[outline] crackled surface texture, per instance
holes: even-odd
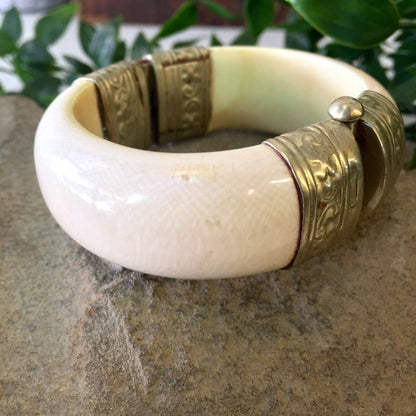
[[[116,268],[82,249],[65,235],[50,216],[39,193],[34,172],[32,152],[33,135],[42,111],[25,98],[0,98],[0,414],[5,415],[232,415],[414,415],[416,411],[415,375],[416,371],[416,208],[416,172],[403,174],[388,201],[369,219],[362,222],[353,236],[325,254],[295,269],[230,280],[214,281],[182,281],[159,278]],[[252,137],[242,136],[239,140],[247,145]],[[211,140],[196,144],[210,147]]]

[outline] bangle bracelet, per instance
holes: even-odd
[[[229,47],[209,48],[193,47],[152,54],[139,61],[118,63],[79,79],[50,105],[39,124],[35,142],[35,164],[41,191],[52,214],[64,230],[81,245],[97,255],[128,268],[167,277],[200,279],[242,276],[288,267],[316,255],[353,230],[360,216],[374,209],[394,184],[402,165],[404,153],[403,121],[393,100],[379,83],[363,72],[346,64],[322,56],[291,50],[251,47]],[[144,150],[150,146],[204,134],[208,131],[227,128],[256,130],[281,134],[253,147],[206,153],[163,153]]]

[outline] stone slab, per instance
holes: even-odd
[[[37,186],[32,156],[33,136],[42,111],[29,100],[17,97],[2,97],[0,101],[0,414],[5,415],[377,415],[415,415],[416,408],[416,172],[403,173],[387,201],[369,218],[361,222],[354,234],[326,253],[290,270],[220,281],[185,281],[145,275],[112,265],[87,252],[66,236],[49,214]],[[259,137],[239,135],[239,144],[248,145]],[[208,139],[197,144],[183,144],[188,150],[193,146],[210,148],[212,140]],[[227,143],[222,147],[236,145],[227,133],[215,137]]]

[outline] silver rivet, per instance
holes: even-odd
[[[329,107],[328,112],[332,119],[336,120],[341,122],[350,123],[354,122],[358,120],[362,117],[364,113],[364,109],[360,101],[352,97],[347,96],[343,96],[333,101]]]

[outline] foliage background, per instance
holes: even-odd
[[[350,0],[342,2],[334,0],[245,0],[240,14],[231,13],[219,3],[212,0],[188,0],[183,2],[174,15],[162,25],[156,35],[149,39],[140,31],[132,45],[127,45],[120,37],[121,17],[116,17],[103,24],[92,25],[84,21],[79,22],[78,39],[89,60],[84,62],[71,55],[64,55],[64,65],[58,65],[56,57],[50,52],[50,48],[63,34],[81,6],[75,2],[66,4],[48,12],[36,22],[34,39],[22,42],[22,23],[18,10],[14,8],[6,13],[0,28],[0,71],[14,74],[23,82],[23,88],[19,93],[32,98],[43,106],[47,106],[62,89],[80,76],[124,59],[136,59],[160,49],[160,40],[189,28],[197,23],[199,9],[204,8],[225,20],[244,19],[244,26],[239,34],[231,43],[235,45],[255,45],[265,29],[283,29],[285,33],[285,47],[309,51],[342,60],[362,69],[380,81],[394,97],[403,115],[407,116],[406,139],[416,141],[416,0]],[[282,6],[292,8],[283,24],[273,24],[274,16]],[[173,45],[179,47],[197,44],[199,39],[191,39]],[[214,31],[210,39],[210,45],[222,45]],[[409,167],[416,168],[416,151]],[[0,84],[0,94],[5,92]]]

